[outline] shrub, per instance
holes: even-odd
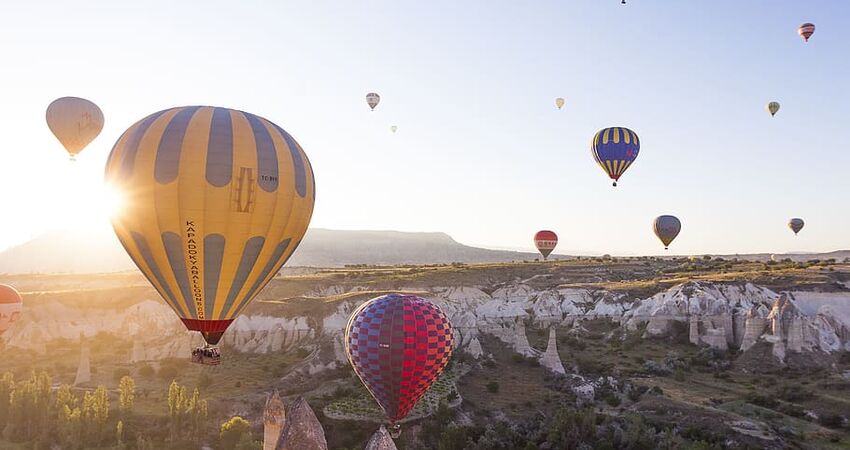
[[[771,397],[768,397],[762,394],[757,393],[753,392],[754,393],[749,393],[746,397],[746,401],[752,404],[763,407],[773,409],[778,406],[778,401]]]
[[[844,419],[841,415],[837,414],[825,413],[818,418],[818,422],[822,425],[831,428],[839,428],[843,425]]]
[[[243,435],[250,432],[250,425],[248,421],[238,416],[235,416],[222,424],[220,428],[220,441],[224,449],[233,449],[241,440]]]
[[[113,372],[113,380],[118,381],[125,376],[129,376],[130,374],[130,370],[126,368],[116,368]]]
[[[198,377],[196,383],[198,387],[203,388],[209,387],[212,383],[212,377],[208,374],[206,372],[202,372]]]
[[[139,368],[138,372],[140,376],[147,378],[149,378],[154,375],[155,371],[154,371],[153,367],[146,363]]]
[[[162,365],[159,369],[157,373],[158,377],[166,381],[175,379],[179,373],[177,367],[170,365]]]
[[[526,360],[525,356],[522,355],[518,353],[513,353],[511,356],[512,361],[515,363],[521,364],[525,362]]]
[[[486,388],[488,392],[493,393],[498,393],[499,391],[499,383],[495,381],[491,381],[487,383]]]
[[[679,368],[674,371],[673,376],[674,380],[681,382],[685,381],[686,378],[684,369]]]

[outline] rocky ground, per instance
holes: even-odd
[[[341,407],[369,401],[347,367],[341,337],[348,315],[361,301],[390,292],[411,292],[441,304],[457,330],[456,385],[431,400],[433,413],[441,398],[454,407],[453,421],[470,427],[486,425],[496,419],[515,424],[539,415],[551,418],[559,406],[590,407],[607,416],[625,418],[638,414],[660,433],[665,430],[725,447],[784,448],[839,448],[850,443],[847,422],[850,400],[850,267],[830,261],[804,263],[787,261],[752,262],[720,259],[598,258],[545,263],[348,268],[311,271],[276,278],[227,332],[223,341],[224,364],[213,371],[183,363],[196,341],[138,274],[53,276],[43,275],[0,276],[0,283],[11,283],[25,294],[25,313],[5,335],[1,369],[22,373],[38,366],[51,369],[59,381],[72,382],[77,378],[82,339],[90,349],[91,383],[115,384],[111,376],[118,368],[136,373],[144,366],[178,366],[182,382],[204,379],[218,415],[242,414],[259,424],[266,393],[277,387],[286,400],[304,394],[324,425],[330,447],[361,447],[377,427],[372,412],[358,416],[359,408]],[[400,441],[410,448],[427,445],[415,432],[429,421],[416,419]],[[155,377],[140,382],[153,398],[160,396],[165,381]]]

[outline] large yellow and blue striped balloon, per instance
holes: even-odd
[[[603,129],[596,133],[592,141],[592,152],[596,161],[605,172],[614,180],[613,185],[616,186],[619,179],[622,175],[631,165],[637,157],[640,150],[640,142],[637,134],[625,127],[611,127]]]
[[[119,138],[109,157],[106,168],[106,180],[121,191],[124,201],[122,211],[113,217],[114,230],[133,261],[189,329],[201,332],[209,344],[216,344],[230,323],[274,276],[297,248],[310,222],[315,198],[315,184],[311,166],[303,150],[287,132],[266,119],[242,111],[206,106],[190,106],[169,109],[152,114],[133,125]]]

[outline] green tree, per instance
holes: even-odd
[[[128,376],[125,376],[120,379],[119,386],[119,406],[122,413],[127,414],[132,413],[134,405],[135,393],[135,384],[134,379]]]
[[[465,428],[454,425],[450,425],[441,433],[438,445],[438,450],[462,450],[466,448],[467,438],[467,433]]]
[[[116,426],[116,443],[119,449],[120,448],[124,448],[124,428],[123,421],[119,420]]]
[[[185,387],[180,386],[175,380],[170,384],[167,398],[170,423],[170,437],[172,441],[176,440],[179,436],[184,422],[187,400]]]
[[[39,436],[39,440],[46,440],[50,430],[49,423],[49,418],[51,406],[51,377],[44,371],[38,373],[32,371],[30,378],[17,384],[11,394],[9,404],[9,434],[20,440],[29,441]]]
[[[198,388],[194,388],[192,397],[189,402],[187,413],[189,415],[190,425],[190,436],[192,440],[197,441],[200,437],[202,433],[204,424],[208,414],[207,400],[200,398],[200,393]]]
[[[97,444],[104,438],[105,426],[109,417],[109,401],[108,394],[104,386],[98,386],[94,392],[86,392],[83,400],[82,415],[84,440],[88,443],[93,444]]]
[[[11,398],[15,388],[14,375],[10,372],[5,372],[0,380],[0,429],[5,428],[7,422],[9,417],[9,414]]]
[[[548,430],[547,439],[552,448],[567,449],[577,449],[582,443],[591,445],[596,434],[596,414],[591,410],[578,411],[565,407],[561,407],[555,414]]]
[[[64,405],[59,418],[57,429],[60,442],[64,447],[71,448],[78,448],[82,445],[83,431],[82,411],[79,407],[71,408],[67,405]]]
[[[263,443],[259,441],[254,439],[253,433],[249,432],[242,434],[238,443],[235,445],[234,450],[263,450]]]
[[[222,448],[229,450],[233,450],[240,441],[243,435],[250,432],[250,424],[244,419],[239,416],[235,416],[222,424],[220,428],[220,441]]]

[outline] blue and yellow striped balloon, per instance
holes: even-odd
[[[595,134],[592,143],[592,152],[596,161],[614,182],[612,186],[616,186],[620,177],[631,165],[637,157],[640,150],[640,142],[636,133],[624,127],[610,127],[601,130]]]
[[[298,246],[310,222],[315,198],[315,186],[311,165],[302,149],[287,132],[266,119],[242,111],[206,106],[188,106],[169,109],[152,114],[133,125],[119,138],[107,160],[106,180],[123,194],[124,206],[113,218],[113,227],[119,239],[134,262],[190,330],[200,331],[209,344],[216,344],[232,321],[276,274]]]

